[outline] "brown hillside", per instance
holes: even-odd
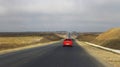
[[[94,40],[98,35],[96,34],[79,34],[79,35],[76,39],[80,40],[81,41],[85,41],[90,42]]]
[[[119,40],[120,36],[120,28],[115,28],[108,30],[108,31],[101,34],[95,39],[99,40],[107,40],[115,38],[118,38]]]
[[[120,28],[114,28],[112,29],[111,29],[101,34],[97,37],[96,38],[93,42],[100,45],[111,48],[116,49],[120,49]]]

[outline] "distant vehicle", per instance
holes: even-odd
[[[65,39],[63,42],[63,47],[68,46],[72,47],[73,45],[73,40],[71,39]]]

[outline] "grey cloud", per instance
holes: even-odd
[[[120,25],[119,21],[120,13],[120,1],[118,0],[110,0],[112,1],[106,0],[0,0],[0,31],[38,31],[57,30],[76,31],[104,31],[107,29],[114,27],[119,27]]]

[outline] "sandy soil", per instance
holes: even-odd
[[[103,63],[106,64],[107,67],[120,67],[120,55],[112,53],[113,52],[106,51],[92,46],[85,44],[87,43],[77,41],[78,44],[79,42],[79,45],[83,47],[86,51],[90,53],[90,55],[94,56],[94,57]]]

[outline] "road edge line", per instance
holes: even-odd
[[[24,50],[33,48],[45,46],[51,44],[57,43],[61,41],[52,41],[54,42],[45,43],[41,43],[34,45],[32,45],[21,47],[10,49],[0,51],[0,55],[1,55],[13,52]]]
[[[120,50],[113,49],[105,47],[98,45],[88,42],[83,42],[94,47],[100,48],[114,53],[119,54],[120,54]]]
[[[111,64],[107,62],[103,59],[101,59],[97,56],[92,54],[93,53],[89,53],[91,56],[92,56],[101,63],[106,67],[114,67],[112,66],[111,65]],[[85,43],[86,42],[76,40],[76,42],[80,45],[81,44],[85,44],[95,48],[98,48],[96,47],[95,47]],[[83,48],[88,52],[90,51],[88,50],[84,47]]]

